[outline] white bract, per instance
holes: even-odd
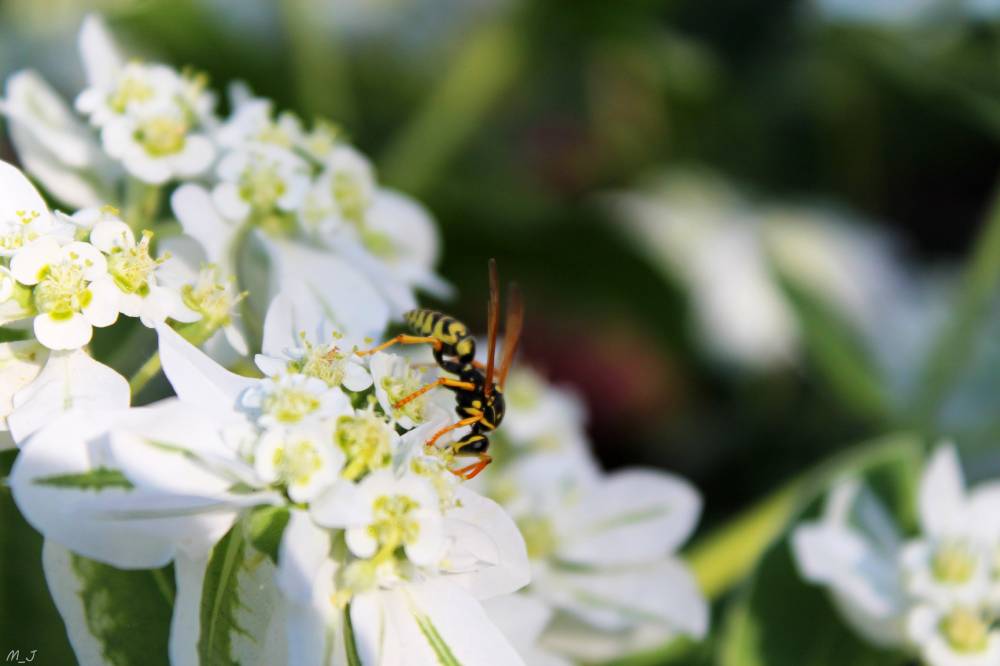
[[[513,444],[501,453],[498,466],[484,482],[489,494],[511,511],[525,539],[532,564],[532,582],[525,592],[530,604],[500,601],[490,609],[504,628],[527,632],[527,617],[518,622],[510,616],[510,604],[518,605],[536,617],[533,646],[519,639],[525,654],[544,655],[532,658],[531,663],[561,663],[562,658],[577,660],[610,660],[663,644],[679,634],[702,637],[708,629],[708,606],[691,574],[675,554],[694,529],[701,508],[697,492],[682,479],[659,471],[636,469],[603,474],[589,452],[583,430],[583,409],[574,396],[547,385],[538,375],[518,368],[512,373],[507,386],[507,419],[504,423],[504,441]]]
[[[921,534],[905,543],[892,519],[872,493],[851,479],[838,486],[829,498],[823,519],[797,528],[792,543],[800,571],[807,580],[827,586],[842,613],[855,630],[875,644],[907,648],[919,654],[929,666],[975,666],[996,663],[1000,652],[1000,632],[995,628],[1000,609],[995,559],[1000,538],[1000,485],[991,482],[966,491],[958,458],[952,446],[942,446],[934,453],[923,474],[918,499]]]

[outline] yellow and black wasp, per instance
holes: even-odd
[[[426,442],[426,446],[433,446],[441,436],[456,429],[469,426],[471,431],[450,446],[454,456],[476,456],[477,462],[451,471],[466,479],[471,479],[481,472],[492,460],[487,453],[489,445],[488,434],[499,426],[505,415],[505,404],[502,391],[515,354],[523,324],[523,303],[516,285],[510,286],[504,352],[498,368],[494,362],[499,324],[499,292],[496,262],[492,258],[489,263],[488,352],[486,365],[475,360],[476,343],[467,326],[450,315],[427,309],[418,309],[407,312],[404,317],[413,334],[401,334],[374,348],[358,353],[371,354],[396,344],[431,344],[436,362],[441,369],[455,377],[442,377],[397,401],[394,406],[398,408],[437,387],[446,387],[456,394],[458,421],[439,430]]]

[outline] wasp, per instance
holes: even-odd
[[[497,429],[505,415],[503,388],[515,354],[523,325],[523,303],[517,285],[510,285],[503,355],[499,367],[494,363],[499,325],[499,292],[496,262],[492,258],[489,263],[488,345],[487,362],[483,364],[475,360],[476,342],[466,325],[450,315],[427,309],[416,309],[403,314],[412,334],[400,334],[378,346],[358,353],[362,355],[371,354],[397,344],[430,344],[436,364],[452,377],[441,377],[397,401],[393,407],[399,408],[435,388],[444,387],[456,394],[456,410],[459,420],[439,430],[424,445],[431,448],[444,434],[460,428],[470,427],[469,432],[450,445],[452,455],[464,457],[476,456],[476,462],[451,471],[464,479],[471,479],[480,473],[493,459],[487,453],[489,446],[489,433]]]

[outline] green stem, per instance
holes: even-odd
[[[357,649],[350,612],[350,603],[344,608],[344,618],[343,623],[345,650],[348,664],[350,666],[361,666],[361,660]]]
[[[381,163],[381,173],[385,181],[412,194],[418,194],[428,186],[459,149],[468,136],[481,127],[483,120],[496,106],[498,101],[514,80],[523,60],[523,46],[517,25],[503,20],[486,26],[470,37],[423,106],[384,153]]]
[[[688,552],[686,557],[701,588],[708,598],[716,599],[751,572],[759,558],[775,539],[783,533],[789,523],[808,502],[824,491],[833,480],[851,471],[870,466],[882,460],[903,456],[911,461],[915,476],[920,463],[920,454],[916,440],[908,436],[896,435],[859,445],[834,456],[802,473],[725,524],[695,543]]]
[[[158,374],[161,369],[161,360],[158,350],[147,360],[129,380],[130,393],[133,397],[137,396],[142,389]]]
[[[959,297],[952,316],[945,322],[927,360],[918,392],[913,404],[912,418],[925,432],[933,429],[940,410],[949,393],[967,365],[975,349],[982,322],[1000,281],[1000,187],[997,188],[984,226],[981,231],[963,275]]]
[[[145,183],[135,178],[129,178],[126,185],[125,206],[123,218],[133,231],[138,232],[144,229],[151,229],[155,222],[155,216],[159,209],[162,192],[162,188]]]

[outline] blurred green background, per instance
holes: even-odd
[[[750,201],[831,205],[894,237],[912,270],[927,272],[964,261],[991,207],[1000,157],[1000,3],[986,1],[840,0],[754,0],[703,1],[506,0],[178,0],[86,3],[3,0],[0,4],[0,75],[34,66],[71,98],[81,85],[74,35],[84,10],[100,9],[123,42],[137,54],[206,70],[217,88],[238,79],[304,117],[332,117],[377,165],[383,181],[419,197],[439,221],[444,247],[439,271],[460,289],[456,302],[439,304],[482,330],[485,318],[487,257],[497,257],[503,278],[519,281],[529,306],[523,356],[552,379],[572,386],[588,400],[593,445],[608,468],[641,464],[673,470],[691,479],[707,499],[702,531],[709,532],[798,473],[854,441],[918,423],[931,435],[940,425],[909,410],[867,409],[830,370],[829,346],[806,334],[801,359],[749,368],[719,359],[700,343],[689,293],[630,238],[601,195],[640,187],[658,173],[697,168],[729,183]],[[6,493],[0,503],[0,530],[19,534],[0,541],[0,629],[14,628],[18,646],[47,645],[45,663],[68,663],[71,658],[50,628],[56,620],[31,563],[39,544],[24,527]],[[984,442],[997,430],[987,347],[991,292],[970,303],[982,321],[963,343],[964,358],[940,361],[979,400],[964,423]],[[996,463],[981,447],[983,470]],[[4,159],[13,159],[9,145],[0,145]]]

